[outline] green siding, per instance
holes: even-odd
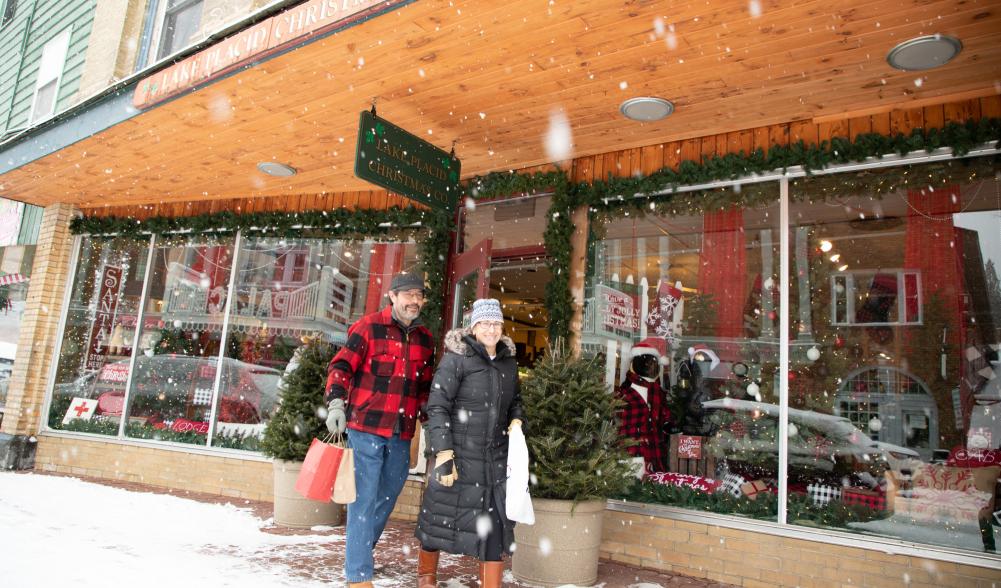
[[[94,24],[95,0],[20,0],[14,20],[0,30],[0,128],[7,132],[27,127],[43,46],[66,30],[72,31],[57,98],[55,112],[60,112],[71,105],[79,86],[85,60],[88,41]],[[26,46],[22,57],[21,52],[22,42]]]
[[[42,207],[26,204],[23,209],[21,225],[17,242],[18,245],[32,245],[37,244],[44,209]]]

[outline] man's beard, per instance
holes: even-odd
[[[399,311],[401,318],[408,320],[412,320],[418,317],[421,310],[420,306],[416,305],[409,305],[404,307]]]

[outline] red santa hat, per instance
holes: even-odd
[[[668,361],[667,342],[661,338],[649,337],[634,345],[631,349],[631,359],[643,355],[650,355],[656,357],[661,365],[665,365]]]
[[[689,357],[693,360],[702,361],[707,357],[710,361],[710,372],[719,365],[720,360],[716,353],[704,344],[696,344],[688,348]]]

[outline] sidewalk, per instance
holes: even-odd
[[[290,585],[323,585],[335,587],[343,586],[344,527],[321,527],[299,530],[276,526],[271,523],[272,503],[228,498],[213,495],[171,490],[139,484],[72,476],[81,481],[138,493],[172,496],[205,504],[229,505],[248,510],[261,521],[260,532],[275,537],[266,549],[250,550],[213,546],[201,548],[202,554],[227,558],[237,557],[247,566],[283,575]],[[413,535],[414,523],[391,521],[376,552],[376,570],[375,585],[384,588],[416,585],[416,557],[419,546]],[[603,561],[599,564],[597,588],[693,588],[726,587],[730,585],[685,576],[668,574]],[[439,588],[473,588],[477,586],[478,563],[471,558],[442,554],[439,572]],[[508,568],[504,578],[504,587],[528,586],[516,581]],[[37,471],[22,474],[48,476]]]

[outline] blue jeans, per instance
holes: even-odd
[[[360,582],[372,580],[373,575],[373,550],[385,527],[389,516],[404,485],[408,474],[410,442],[402,439],[398,435],[388,438],[355,430],[348,430],[348,445],[353,451],[357,499],[347,507],[345,575],[348,582]]]

